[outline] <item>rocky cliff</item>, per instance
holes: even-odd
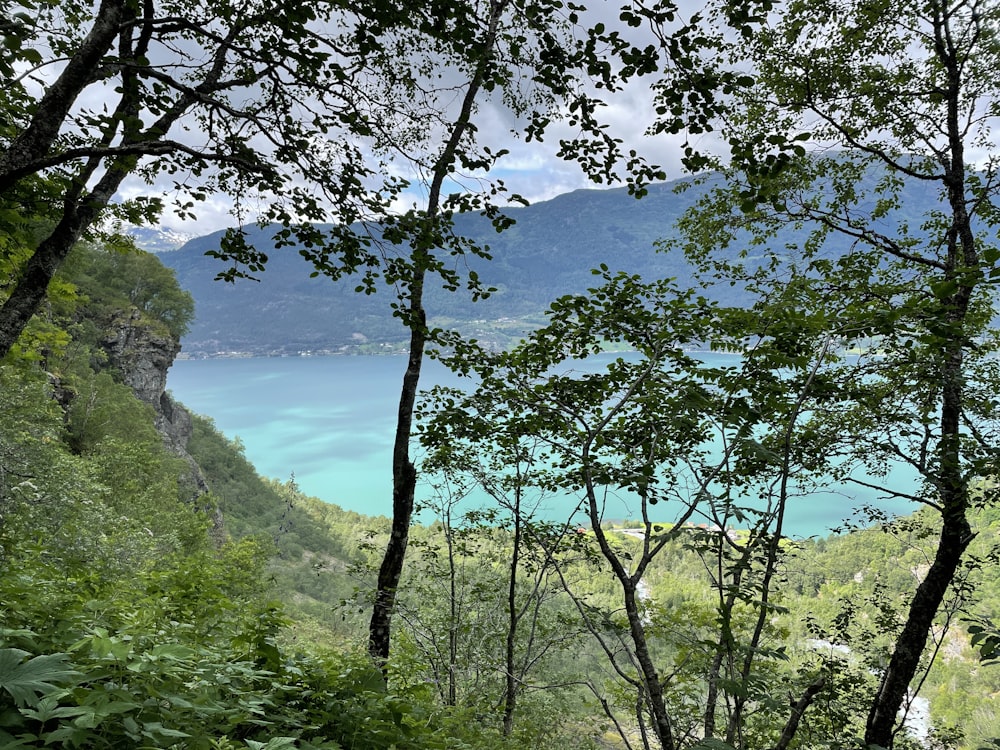
[[[140,400],[152,406],[155,412],[155,425],[169,449],[185,460],[189,467],[189,474],[184,483],[192,488],[192,502],[208,492],[208,487],[201,470],[187,451],[188,442],[192,434],[192,423],[190,415],[184,407],[173,400],[166,391],[167,374],[181,348],[179,342],[163,329],[144,320],[139,310],[134,309],[116,314],[99,344],[108,357],[108,364],[120,374],[122,380]],[[216,527],[221,526],[221,517],[215,517]]]

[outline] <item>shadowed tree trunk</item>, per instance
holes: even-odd
[[[483,39],[479,61],[473,75],[467,84],[461,108],[452,125],[447,142],[435,162],[425,210],[427,232],[416,238],[411,257],[412,271],[405,302],[405,320],[410,329],[409,354],[400,396],[393,448],[393,515],[390,535],[379,571],[372,614],[369,625],[369,652],[372,658],[385,669],[390,650],[391,621],[406,554],[410,524],[412,520],[417,473],[409,452],[416,398],[424,355],[429,336],[423,297],[426,272],[434,249],[435,225],[440,214],[443,183],[452,171],[463,139],[470,130],[472,114],[494,54],[500,18],[510,0],[495,0],[491,3],[487,34]]]

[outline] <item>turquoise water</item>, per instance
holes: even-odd
[[[174,396],[191,410],[211,418],[225,435],[242,440],[247,457],[262,475],[286,480],[292,475],[305,493],[367,515],[391,514],[391,447],[399,388],[406,362],[404,357],[348,356],[318,357],[185,360],[174,363],[167,383]],[[851,486],[792,499],[787,513],[786,533],[797,536],[824,535],[851,515],[852,508],[869,503],[897,513],[913,511],[906,503],[884,501],[871,492]],[[539,514],[552,520],[565,520],[577,504],[574,497],[545,499]],[[428,363],[422,387],[440,383],[455,384],[458,379],[436,363]],[[635,509],[627,498],[611,498],[606,517],[629,518]],[[659,521],[670,522],[674,516],[669,507],[661,507]],[[893,477],[894,483],[908,483],[913,480],[903,472]],[[429,497],[431,491],[424,486],[418,490],[418,501]]]

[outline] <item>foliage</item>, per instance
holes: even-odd
[[[786,653],[770,621],[778,608],[771,586],[783,554],[780,542],[783,515],[791,494],[809,492],[820,472],[824,436],[811,430],[806,416],[824,397],[825,380],[816,373],[835,359],[820,325],[795,321],[796,349],[790,351],[780,331],[789,324],[785,297],[749,310],[725,308],[667,282],[648,282],[603,268],[589,294],[562,297],[550,307],[549,322],[508,353],[491,353],[459,348],[451,364],[475,370],[481,382],[471,396],[441,391],[422,439],[449,454],[468,442],[468,453],[493,456],[493,472],[473,473],[484,486],[505,483],[579,494],[581,511],[593,532],[593,553],[601,556],[620,586],[615,614],[577,599],[579,612],[620,678],[635,693],[616,708],[639,705],[648,713],[657,741],[666,747],[683,747],[690,737],[721,735],[737,747],[757,747],[774,733],[775,716],[785,709],[770,698]],[[680,540],[700,557],[716,602],[701,607],[715,614],[684,648],[664,607],[652,617],[643,602],[645,578],[672,542]],[[708,366],[686,348],[708,341],[722,350],[740,351],[751,331],[775,331],[725,367]],[[603,528],[604,518],[625,512],[638,516],[635,547],[624,547]],[[635,353],[590,372],[585,361],[608,343],[628,345]],[[791,684],[801,691],[816,677],[807,670]],[[713,529],[685,528],[692,519],[708,519]],[[693,601],[673,599],[690,618]],[[618,665],[616,653],[627,653],[631,667]],[[731,533],[733,527],[749,529],[743,536]]]
[[[705,278],[755,288],[763,301],[791,293],[781,325],[759,332],[794,355],[808,326],[822,327],[838,345],[858,348],[859,357],[829,368],[826,394],[810,418],[827,454],[844,456],[838,475],[864,483],[851,469],[864,465],[886,492],[932,508],[939,514],[936,548],[924,575],[912,587],[904,618],[886,631],[892,642],[879,687],[870,698],[863,742],[890,748],[897,733],[897,714],[934,653],[932,633],[938,612],[947,622],[953,609],[949,591],[968,597],[965,574],[973,507],[993,502],[992,492],[974,493],[994,472],[996,425],[986,394],[995,390],[992,284],[996,252],[994,125],[998,92],[990,70],[998,57],[996,8],[986,3],[882,3],[785,4],[760,34],[747,36],[708,63],[713,70],[749,71],[754,85],[736,90],[715,121],[728,127],[726,147],[715,154],[697,154],[706,163],[726,166],[726,181],[690,213],[678,245],[702,262]],[[904,181],[918,182],[936,197],[937,205],[921,217],[909,214],[899,198]],[[923,483],[909,492],[889,485],[885,472],[897,460],[913,468]],[[837,235],[854,242],[847,254],[836,252],[828,240]],[[717,258],[720,247],[739,250],[739,262]],[[987,156],[973,165],[974,149]]]
[[[620,20],[651,29],[656,43],[642,48],[601,24],[578,39],[576,6],[508,0],[480,3],[198,5],[110,0],[99,5],[27,3],[5,17],[0,170],[3,294],[0,339],[0,453],[0,741],[12,746],[165,747],[408,747],[562,745],[575,729],[590,738],[597,706],[622,743],[654,748],[912,746],[898,716],[917,688],[935,695],[935,744],[996,744],[996,714],[967,696],[996,690],[995,678],[969,674],[969,652],[996,656],[997,551],[984,542],[995,521],[997,339],[993,329],[997,184],[990,132],[997,114],[998,9],[984,2],[716,3],[684,20],[670,3],[633,3]],[[74,241],[109,213],[140,221],[157,213],[157,200],[108,205],[129,174],[152,180],[166,174],[195,202],[219,187],[274,227],[277,246],[297,243],[318,276],[356,276],[361,293],[384,281],[395,290],[393,311],[412,335],[394,458],[394,518],[371,532],[370,544],[388,545],[377,580],[367,657],[325,654],[316,640],[358,638],[353,621],[334,631],[319,610],[345,595],[348,563],[372,586],[360,520],[319,507],[289,484],[260,481],[235,446],[201,421],[192,449],[205,467],[235,542],[218,540],[178,479],[186,470],[153,432],[150,407],[137,403],[94,346],[125,307],[169,336],[185,330],[191,302],[149,256],[84,250],[42,311],[41,300]],[[455,232],[457,214],[481,211],[499,231],[511,224],[496,206],[503,184],[487,182],[505,154],[475,140],[482,96],[523,118],[525,136],[537,140],[560,113],[583,131],[559,150],[600,182],[627,172],[637,195],[658,172],[604,133],[586,78],[613,92],[629,78],[657,73],[654,134],[687,134],[685,163],[693,169],[726,164],[726,175],[684,218],[674,244],[698,265],[700,288],[600,269],[593,289],[554,301],[546,324],[510,352],[495,353],[428,325],[424,283],[489,295],[474,269],[462,276],[454,259],[491,253]],[[479,483],[509,514],[416,532],[422,557],[402,579],[417,474],[409,450],[417,381],[426,345],[440,345],[456,371],[480,376],[472,393],[442,392],[422,433],[434,466],[466,486]],[[859,535],[791,547],[782,533],[786,504],[834,480],[880,487],[927,510]],[[520,501],[556,491],[576,494],[585,523],[536,524]],[[218,250],[231,279],[263,271],[268,255],[234,230]],[[407,182],[398,165],[429,176],[422,206],[387,216]],[[268,598],[271,577],[311,617],[298,631]],[[705,345],[741,354],[732,367],[707,367],[690,351]],[[931,192],[930,211],[916,216],[901,197],[907,179]],[[740,286],[753,302],[742,308],[710,302],[709,287]],[[636,352],[594,372],[585,364],[609,343]],[[388,661],[389,621],[398,597],[408,618]],[[886,470],[897,461],[921,478],[914,488],[893,487]],[[618,506],[639,518],[628,536],[606,526]],[[711,155],[694,145],[722,126],[726,152]],[[463,172],[483,181],[483,191],[446,193]],[[103,110],[84,104],[95,92],[111,98]]]
[[[374,562],[364,546],[371,530],[377,543],[386,525],[301,496],[292,482],[260,481],[235,442],[226,441],[207,420],[198,419],[190,448],[203,464],[233,541],[219,550],[208,533],[209,520],[179,498],[176,461],[164,452],[149,425],[151,415],[104,371],[82,342],[73,342],[61,362],[62,382],[87,395],[111,416],[81,431],[78,417],[66,423],[51,380],[32,360],[14,360],[0,371],[4,577],[0,597],[17,605],[4,611],[0,660],[9,690],[3,694],[5,742],[59,745],[197,747],[365,745],[506,747],[584,746],[601,736],[599,717],[607,706],[624,736],[636,742],[635,694],[608,672],[597,637],[580,632],[588,620],[623,659],[629,619],[606,563],[598,563],[595,532],[527,523],[516,581],[516,602],[533,613],[514,631],[520,690],[509,734],[503,728],[504,637],[510,630],[504,593],[510,580],[514,497],[560,482],[551,461],[534,465],[534,473],[510,471],[532,440],[498,443],[495,456],[483,450],[482,438],[507,439],[495,417],[470,424],[461,441],[450,440],[429,421],[426,437],[439,440],[435,467],[465,471],[465,481],[487,482],[504,511],[476,514],[452,527],[457,593],[449,593],[445,525],[413,530],[417,553],[404,583],[390,692],[352,645],[362,641],[363,623],[336,603],[372,580],[352,578],[350,564]],[[772,743],[788,702],[821,675],[826,685],[805,714],[798,736],[807,747],[845,746],[859,731],[857,708],[871,687],[867,668],[885,658],[898,619],[893,611],[933,537],[933,523],[926,519],[781,550],[780,567],[788,583],[772,601],[752,680],[726,676],[718,684],[731,700],[746,695],[743,742]],[[760,584],[758,562],[719,587],[719,565],[738,571],[740,557],[714,533],[689,529],[667,541],[644,571],[648,598],[637,601],[652,654],[668,679],[667,706],[692,743],[702,730],[706,680],[718,655],[747,656]],[[996,717],[976,697],[996,690],[990,669],[970,678],[967,655],[934,667],[925,686],[938,727],[962,718],[969,748],[996,736]],[[611,276],[604,308],[566,299],[555,309],[565,335],[576,315],[610,327],[624,290],[631,299],[642,286]],[[606,536],[621,559],[641,560],[642,543],[607,527]],[[853,657],[800,646],[817,636],[852,645]],[[745,593],[728,609],[732,644],[717,639],[726,591]],[[732,458],[760,467],[763,434]],[[457,625],[459,647],[452,662],[439,636]],[[451,672],[460,678],[453,707],[440,680]],[[987,618],[998,612],[994,586],[977,611]],[[990,551],[985,538],[972,550],[988,571]],[[558,567],[546,567],[547,551],[559,539]],[[760,379],[760,394],[788,391],[771,381]],[[649,529],[656,540],[669,526],[655,519]],[[342,644],[340,655],[327,654],[320,644]],[[984,529],[996,521],[993,510],[983,509]],[[566,334],[571,350],[588,339]],[[280,609],[267,600],[276,593],[288,603]],[[538,334],[546,342],[558,333],[554,327]],[[559,382],[564,394],[571,385],[568,372]]]
[[[221,544],[202,508],[212,504],[203,497],[194,505],[180,480],[188,466],[170,453],[154,430],[152,411],[103,369],[91,335],[70,343],[59,382],[39,367],[40,357],[12,357],[0,367],[0,602],[0,742],[4,747],[321,748],[440,748],[460,745],[437,731],[439,719],[420,691],[388,693],[381,675],[363,655],[296,646],[281,606],[269,600],[271,543],[253,535]],[[332,520],[328,512],[296,513],[296,520],[307,519],[300,538],[314,550],[338,551],[338,544],[319,530]],[[270,493],[257,509],[265,509],[269,500],[279,511],[302,499],[292,486],[262,483],[244,462],[242,469]],[[95,310],[82,306],[63,319],[78,332],[85,321],[98,330],[105,317],[85,318]],[[87,406],[86,416],[73,413],[81,398]],[[233,488],[219,483],[233,503]]]
[[[67,261],[66,274],[72,277],[78,293],[84,298],[83,307],[87,319],[92,323],[110,321],[118,311],[136,309],[142,314],[144,321],[154,321],[165,328],[166,333],[174,339],[180,339],[187,331],[194,317],[194,303],[189,293],[180,289],[171,271],[155,256],[132,247],[108,249],[104,246],[79,245]]]
[[[187,448],[200,466],[223,518],[227,534],[234,539],[255,538],[274,551],[266,573],[295,622],[294,629],[309,641],[356,643],[358,635],[356,618],[337,608],[337,603],[351,597],[357,583],[346,576],[348,568],[368,558],[361,549],[371,530],[384,528],[384,519],[368,518],[303,495],[292,481],[263,480],[247,460],[239,442],[226,439],[206,417],[193,416],[193,433]]]
[[[37,573],[18,575],[5,585],[4,597],[16,596],[19,604],[3,616],[5,684],[13,702],[6,704],[3,740],[12,746],[167,747],[215,747],[228,740],[251,746],[287,738],[288,748],[443,747],[423,732],[419,710],[404,695],[386,695],[379,673],[358,659],[298,655],[279,646],[278,636],[286,621],[275,607],[259,599],[257,583],[263,561],[259,547],[246,543],[213,553],[165,561],[154,568],[136,572],[131,586],[118,581],[114,590],[89,576],[85,582],[72,576],[48,583],[44,592],[27,592],[42,582]],[[49,607],[62,588],[59,620],[41,629],[42,617],[35,607]]]

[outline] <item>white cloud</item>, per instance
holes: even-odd
[[[512,111],[496,101],[487,100],[481,103],[475,122],[477,127],[477,141],[495,151],[504,147],[511,152],[500,160],[490,177],[503,180],[509,192],[518,194],[533,202],[543,201],[573,190],[600,188],[576,164],[557,157],[559,139],[573,139],[579,134],[565,122],[554,122],[542,142],[525,143],[514,134],[525,125]],[[680,137],[650,137],[645,134],[653,115],[651,90],[644,79],[611,96],[597,114],[612,136],[621,139],[624,150],[635,149],[649,161],[665,169],[669,178],[680,176]],[[166,207],[160,223],[166,228],[191,234],[206,234],[238,223],[231,213],[233,202],[225,195],[214,195],[193,207],[196,220],[179,217],[174,209],[177,198],[171,193],[172,183],[159,182],[151,187],[136,177],[127,181],[121,192],[123,198],[162,193]],[[618,27],[618,3],[597,2],[588,15]],[[397,199],[393,209],[401,211],[422,203],[422,195],[418,186]],[[253,196],[242,196],[248,204],[243,220],[250,223],[255,219]],[[474,189],[477,175],[470,175],[468,180],[457,179],[456,188]],[[412,167],[402,162],[390,165],[389,170],[405,176]],[[629,35],[644,34],[641,30],[629,29]],[[606,92],[594,91],[605,98]]]

